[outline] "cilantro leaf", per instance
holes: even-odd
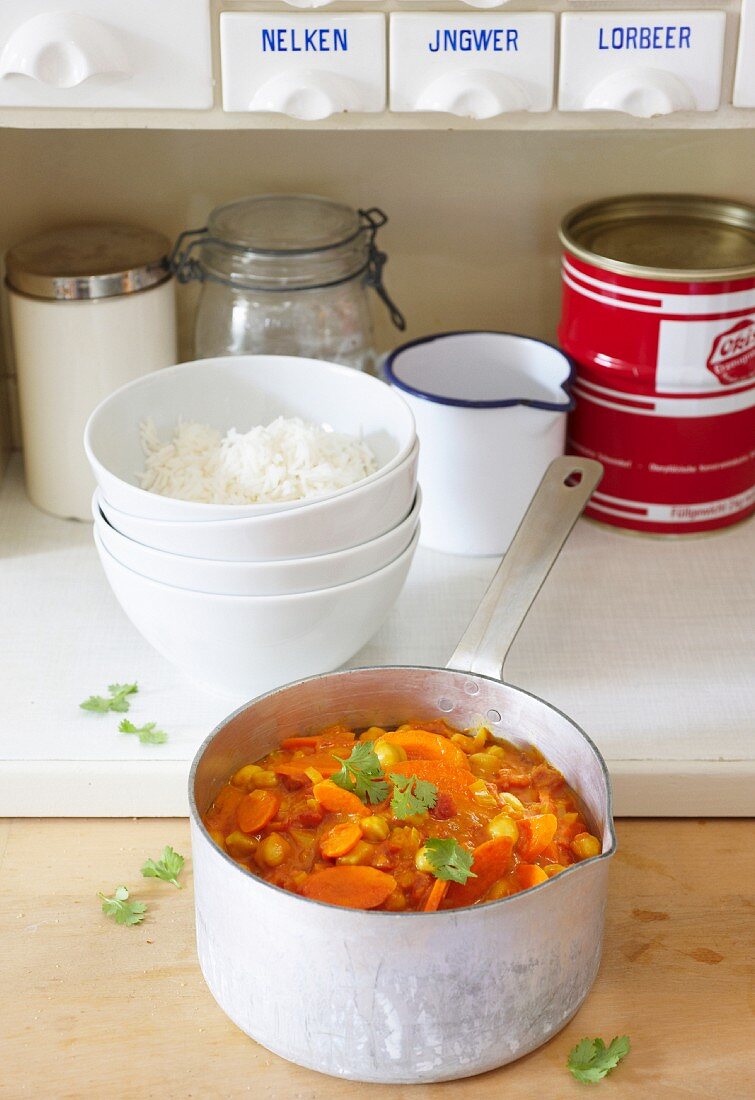
[[[178,889],[182,888],[177,877],[181,871],[185,861],[184,857],[174,851],[171,846],[165,846],[159,860],[148,859],[141,868],[141,872],[144,877],[154,877],[175,885]]]
[[[156,722],[149,722],[140,727],[135,726],[134,723],[127,719],[123,719],[118,726],[119,732],[139,735],[138,736],[141,743],[160,744],[166,742],[168,738],[168,734],[164,730],[156,729]]]
[[[438,794],[438,788],[431,782],[419,779],[414,775],[389,774],[394,786],[391,802],[391,810],[394,817],[401,819],[417,814],[425,813],[436,805]]]
[[[354,747],[349,757],[345,759],[333,754],[341,765],[340,770],[329,778],[338,786],[354,793],[364,802],[375,804],[382,802],[388,797],[389,790],[380,761],[370,742],[359,742]]]
[[[607,1047],[601,1038],[594,1039],[584,1038],[575,1046],[568,1056],[567,1065],[574,1078],[583,1083],[597,1083],[613,1070],[630,1051],[630,1041],[627,1036],[615,1037]]]
[[[129,684],[121,684],[115,683],[107,686],[111,697],[93,695],[80,704],[80,708],[99,713],[105,713],[112,711],[123,713],[129,710],[130,704],[127,696],[138,692],[138,686],[136,682]]]
[[[473,862],[473,853],[461,846],[453,839],[430,838],[425,843],[424,847],[434,876],[445,881],[453,881],[463,885],[469,877],[478,877],[471,869]]]
[[[125,886],[118,886],[111,898],[99,891],[97,896],[102,900],[102,912],[116,920],[117,924],[131,926],[141,923],[147,910],[146,904],[139,902],[128,902],[129,892]]]
[[[111,709],[112,699],[96,695],[92,695],[80,704],[79,708],[99,713],[108,713]]]

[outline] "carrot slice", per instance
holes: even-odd
[[[347,814],[357,814],[361,816],[369,815],[370,811],[355,794],[340,787],[328,780],[313,785],[313,795],[323,808],[329,812]]]
[[[437,911],[447,892],[450,883],[446,880],[436,879],[430,891],[423,908],[425,912]]]
[[[397,730],[386,734],[378,740],[402,747],[406,751],[408,759],[431,760],[443,760],[462,768],[470,769],[466,754],[455,744],[446,737],[420,729],[413,728]]]
[[[329,776],[340,770],[341,764],[330,753],[316,753],[305,755],[287,762],[275,765],[273,771],[277,774],[298,778],[302,777],[306,778],[305,773],[307,768],[314,768],[324,776]]]
[[[483,843],[474,850],[472,870],[477,877],[468,879],[465,884],[451,882],[446,897],[446,902],[449,908],[453,908],[471,905],[478,901],[507,870],[513,850],[513,840],[509,837],[499,837]]]
[[[304,897],[335,905],[360,909],[373,909],[383,904],[396,887],[396,880],[392,876],[373,867],[354,865],[341,865],[316,872],[308,878],[303,887]]]
[[[213,805],[207,815],[207,823],[208,829],[215,829],[225,833],[232,832],[235,826],[237,809],[244,796],[243,790],[233,786],[225,786],[218,794]]]
[[[355,823],[342,823],[333,827],[320,841],[320,852],[327,858],[337,858],[346,854],[358,843],[362,836],[362,831],[359,825]]]
[[[521,888],[526,889],[530,888],[548,880],[548,876],[542,868],[536,865],[521,863],[516,868],[516,876]]]
[[[463,768],[445,760],[406,760],[390,766],[386,769],[389,774],[394,773],[406,776],[414,775],[419,779],[428,781],[434,784],[440,792],[446,792],[456,801],[473,798],[469,790],[470,783],[474,782],[474,777],[467,766]]]
[[[517,821],[519,836],[517,850],[520,857],[524,863],[530,863],[548,847],[555,837],[559,822],[554,814],[542,814],[529,817],[525,817]]]
[[[280,748],[288,750],[297,750],[305,748],[317,748],[320,743],[320,738],[316,736],[307,736],[305,737],[292,737],[282,740]]]
[[[239,829],[248,834],[259,832],[273,819],[280,805],[280,798],[269,790],[255,790],[245,796],[238,806],[236,817]]]

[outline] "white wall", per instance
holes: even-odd
[[[571,206],[594,197],[641,190],[689,190],[755,201],[755,139],[749,130],[704,130],[616,132],[474,132],[130,131],[0,130],[0,250],[32,233],[57,224],[106,219],[143,223],[174,237],[181,229],[202,224],[208,211],[218,203],[260,191],[309,191],[336,197],[356,205],[381,205],[392,218],[380,241],[391,255],[385,280],[409,319],[409,337],[446,328],[475,327],[510,329],[553,339],[559,310],[557,222]],[[400,340],[376,300],[379,345],[384,348]],[[185,355],[190,354],[191,293],[180,287]]]

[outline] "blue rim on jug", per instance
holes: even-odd
[[[396,348],[385,358],[382,369],[386,381],[398,389],[414,396],[434,403],[463,408],[501,408],[519,405],[549,411],[570,413],[576,405],[571,390],[576,371],[574,361],[555,345],[537,338],[516,333],[496,330],[457,330],[421,337],[403,344]],[[512,337],[520,341],[540,346],[555,352],[568,368],[568,374],[560,384],[566,400],[562,402],[551,402],[534,399],[512,398],[485,400],[450,397],[428,391],[411,385],[396,373],[395,364],[399,357],[409,350],[424,345],[459,336],[495,336]]]

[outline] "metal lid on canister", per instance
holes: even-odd
[[[713,282],[755,276],[755,207],[726,199],[686,194],[641,194],[621,196],[585,204],[568,213],[560,226],[559,239],[572,255],[601,269],[630,277],[693,282]]]
[[[170,277],[169,259],[170,241],[161,234],[141,226],[106,224],[75,225],[54,229],[34,236],[12,247],[6,255],[6,280],[11,289],[35,298],[55,300],[81,300],[106,298],[134,293],[157,285]]]

